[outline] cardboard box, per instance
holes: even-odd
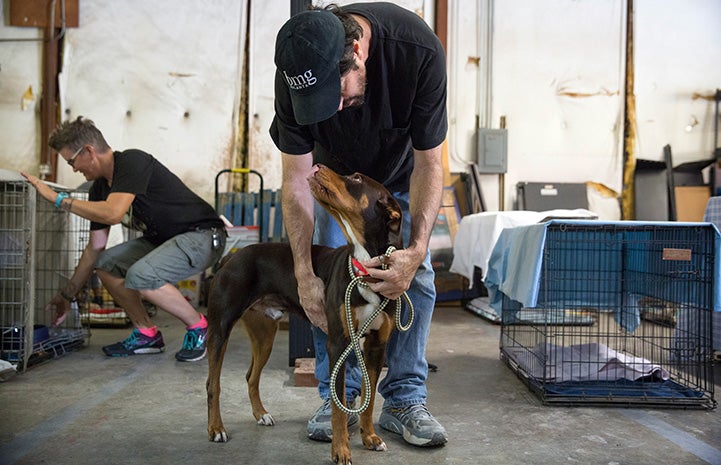
[[[185,298],[194,308],[198,309],[200,298],[200,293],[202,277],[202,273],[199,273],[177,283],[176,286]]]
[[[259,226],[236,226],[232,227],[227,227],[226,230],[228,235],[224,252],[224,255],[235,252],[240,249],[248,245],[254,244],[259,242]]]
[[[694,222],[702,222],[707,202],[710,197],[710,190],[709,186],[681,186],[675,187],[676,213],[676,217],[677,221]]]

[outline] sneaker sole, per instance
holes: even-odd
[[[183,362],[190,362],[199,361],[205,358],[207,354],[207,348],[201,355],[193,358],[179,358],[176,353],[176,360]]]
[[[316,427],[312,428],[309,426],[308,438],[316,441],[327,442],[332,442],[332,429],[321,429]],[[359,418],[356,414],[355,416],[349,416],[348,419],[349,419],[348,426],[349,431],[357,425],[359,424]]]
[[[159,348],[144,348],[133,350],[134,354],[141,354],[139,355],[148,354],[153,354],[160,353],[165,351],[165,347],[161,347]]]
[[[135,355],[140,355],[155,354],[160,353],[165,351],[164,347],[160,348],[148,348],[138,349],[130,353],[110,353],[104,352],[106,356],[117,357],[125,357]]]
[[[308,438],[315,441],[326,442],[331,442],[332,440],[332,432],[330,432],[330,434],[326,431],[325,431],[316,430],[308,434]]]
[[[439,432],[433,434],[432,438],[423,438],[415,436],[399,422],[394,418],[391,417],[391,419],[384,422],[379,422],[379,425],[386,430],[401,435],[406,442],[413,445],[421,447],[435,447],[445,445],[447,442],[447,438],[445,434]]]

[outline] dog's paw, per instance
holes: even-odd
[[[340,456],[336,456],[334,457],[333,458],[333,463],[340,465],[352,465],[351,461],[350,456],[342,458]]]
[[[374,451],[387,451],[387,446],[381,437],[380,437],[375,434],[363,439],[363,443],[366,449]]]
[[[273,418],[269,413],[265,413],[267,414],[262,415],[257,421],[258,424],[264,426],[273,426],[275,423]]]
[[[372,448],[369,448],[369,450],[378,451],[386,451],[387,449],[387,444],[386,446],[385,442],[382,441],[378,444],[374,444]]]
[[[220,443],[224,443],[228,441],[228,436],[225,430],[217,430],[219,431],[212,432],[209,436],[209,440],[213,442]]]
[[[338,445],[334,443],[331,446],[331,457],[333,462],[340,465],[352,465],[350,449],[348,444],[344,445]]]

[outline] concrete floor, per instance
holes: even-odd
[[[183,329],[177,321],[160,312],[156,319],[163,332],[167,348],[166,353],[117,359],[104,356],[99,347],[125,338],[130,329],[93,329],[88,346],[29,370],[0,385],[0,464],[12,464],[207,464],[239,463],[290,464],[330,463],[330,444],[309,441],[305,436],[306,421],[320,403],[314,388],[293,386],[293,370],[288,365],[288,332],[282,330],[261,384],[263,399],[278,423],[273,427],[256,426],[247,400],[244,376],[249,361],[247,337],[241,328],[235,330],[223,370],[221,407],[231,440],[224,444],[209,443],[206,432],[205,363],[177,363],[173,355],[182,342]],[[499,327],[455,305],[437,307],[431,331],[428,358],[439,370],[429,375],[429,408],[449,432],[449,443],[442,448],[424,449],[406,445],[400,437],[379,429],[389,448],[386,452],[365,451],[357,434],[350,439],[355,464],[552,464],[569,463],[606,465],[681,464],[721,464],[721,416],[720,411],[543,406],[499,359]],[[716,399],[721,396],[720,369],[716,370]],[[376,419],[380,409],[380,399],[376,407]]]

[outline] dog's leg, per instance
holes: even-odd
[[[227,442],[228,437],[222,421],[219,404],[220,388],[220,378],[222,365],[225,351],[227,347],[231,325],[220,335],[216,324],[209,319],[210,324],[208,329],[207,342],[207,353],[209,368],[208,378],[206,383],[208,414],[208,436],[210,441],[217,442]]]
[[[331,401],[332,409],[331,423],[332,425],[332,437],[331,458],[333,462],[342,465],[351,465],[351,458],[347,420],[347,414],[342,411],[336,406],[335,402]],[[335,366],[348,342],[344,337],[336,337],[332,339],[329,334],[327,346],[328,352],[328,361],[331,371]],[[345,390],[345,363],[338,370],[335,386],[337,397],[342,400],[343,404],[347,406]],[[337,334],[342,333],[339,331],[328,330],[330,334]]]
[[[251,343],[252,353],[251,363],[246,376],[249,398],[251,402],[253,414],[259,425],[273,426],[274,420],[264,407],[261,400],[259,390],[259,384],[262,370],[270,357],[274,340],[279,323],[265,313],[265,309],[257,308],[250,308],[243,315],[241,319],[244,324]]]
[[[385,358],[385,351],[387,342],[393,329],[393,320],[385,313],[381,313],[378,318],[383,318],[383,322],[380,329],[371,331],[365,336],[364,351],[366,365],[368,372],[371,389],[370,393],[363,392],[363,396],[370,395],[370,403],[368,407],[360,416],[360,430],[362,441],[365,447],[370,450],[383,451],[387,450],[387,446],[381,437],[376,434],[373,425],[373,409],[375,398],[377,385],[384,362]]]

